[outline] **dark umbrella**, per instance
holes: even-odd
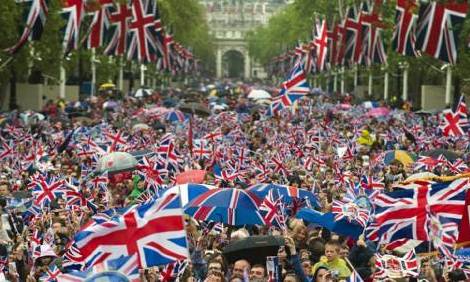
[[[182,112],[193,114],[196,114],[202,116],[209,116],[210,114],[210,110],[204,105],[200,103],[196,103],[190,102],[192,103],[185,103],[180,105],[179,108]]]
[[[421,154],[421,155],[425,156],[429,156],[435,159],[439,158],[439,156],[443,155],[446,159],[453,162],[454,161],[460,157],[459,154],[453,151],[442,149],[437,149],[433,150],[427,151]]]
[[[235,241],[225,247],[223,251],[223,255],[229,263],[233,263],[237,260],[244,259],[248,261],[252,264],[266,264],[266,256],[277,256],[279,247],[284,245],[284,239],[279,236],[253,236]]]

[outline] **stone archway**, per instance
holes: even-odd
[[[251,78],[251,63],[248,51],[244,45],[245,44],[232,44],[235,42],[231,42],[226,45],[220,44],[217,53],[216,70],[216,74],[218,78],[229,77],[236,77]],[[241,66],[244,69],[240,70]],[[243,73],[243,76],[240,74]]]
[[[245,59],[243,55],[243,54],[236,50],[229,50],[223,55],[222,60],[223,77],[232,78],[240,78],[244,77],[244,63]]]

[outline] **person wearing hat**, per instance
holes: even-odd
[[[55,263],[55,260],[57,257],[51,246],[43,244],[45,245],[40,245],[35,248],[33,255],[33,260],[34,264],[30,274],[26,280],[27,282],[38,281],[41,276],[46,272],[51,264]],[[36,257],[34,253],[39,253]]]

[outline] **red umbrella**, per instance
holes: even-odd
[[[367,116],[374,117],[387,116],[390,112],[390,110],[388,108],[384,107],[377,107],[379,108],[374,108],[368,111]]]
[[[176,176],[176,184],[199,183],[197,184],[204,183],[204,179],[207,172],[204,170],[190,170],[182,173]]]

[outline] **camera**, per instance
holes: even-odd
[[[331,272],[330,270],[330,275],[331,279],[339,279],[339,271],[337,270],[332,270]]]

